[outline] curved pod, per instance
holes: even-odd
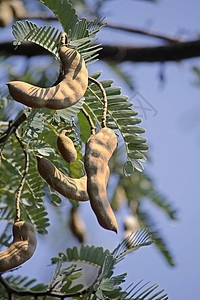
[[[99,223],[103,228],[117,232],[118,226],[116,219],[109,202],[107,197],[105,181],[106,171],[107,166],[108,168],[108,162],[112,155],[117,145],[117,139],[115,133],[109,128],[105,127],[100,130],[96,135],[92,135],[88,140],[86,145],[85,158],[85,167],[87,175],[87,190],[89,195],[90,201],[91,206],[97,218]]]
[[[63,130],[60,134],[57,139],[57,146],[60,153],[65,161],[69,163],[69,164],[74,162],[77,158],[77,153],[72,140],[64,134],[68,131],[67,130]]]
[[[61,46],[59,51],[60,57],[63,67],[63,73],[62,79],[57,85],[47,88],[41,88],[25,82],[19,81],[14,81],[7,83],[9,91],[13,99],[29,107],[36,108],[40,108],[44,107],[55,110],[58,109],[63,109],[71,106],[78,102],[84,95],[88,85],[88,72],[83,59],[79,53],[75,50],[69,48],[64,45],[65,41],[66,33],[63,33],[61,39]]]
[[[56,166],[47,159],[43,157],[37,156],[36,155],[37,159],[38,169],[39,173],[44,180],[55,190],[65,197],[69,199],[80,201],[87,201],[89,200],[89,196],[87,192],[87,175],[84,176],[78,179],[76,178],[71,178],[67,176],[57,169]],[[110,174],[109,168],[107,168],[106,177],[106,185]]]
[[[35,231],[34,227],[29,223],[23,221],[19,221],[14,223],[13,228],[13,241],[11,245],[5,250],[1,252],[0,253],[0,273],[1,273],[14,268],[22,264],[31,258],[36,248],[37,242]]]

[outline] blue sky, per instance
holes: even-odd
[[[157,110],[156,117],[149,113],[140,126],[146,128],[145,136],[148,140],[152,162],[145,165],[145,169],[155,180],[156,186],[174,205],[178,212],[178,223],[171,223],[164,214],[145,202],[146,209],[150,209],[175,258],[176,267],[170,268],[154,246],[146,247],[128,256],[120,265],[118,272],[128,272],[127,283],[136,282],[142,279],[158,284],[168,292],[170,299],[179,300],[195,299],[199,293],[200,262],[199,257],[199,228],[200,192],[199,177],[200,127],[198,123],[200,108],[200,89],[194,86],[195,75],[191,72],[191,66],[200,66],[199,59],[193,59],[177,63],[165,63],[164,68],[164,76],[165,80],[163,84],[159,81],[160,64],[156,63],[151,64],[139,63],[141,64],[124,63],[122,67],[131,77],[136,86],[136,90]],[[101,14],[106,17],[106,21],[131,27],[138,27],[173,36],[181,32],[183,39],[194,38],[199,29],[200,23],[199,14],[200,2],[196,0],[191,1],[187,0],[163,0],[156,4],[140,1],[133,1],[108,1]],[[75,244],[69,232],[66,233],[66,244],[64,245],[62,236],[57,235],[58,230],[62,231],[59,221],[59,216],[56,217],[56,227],[51,226],[49,235],[40,239],[36,253],[31,261],[24,265],[22,273],[27,275],[32,268],[32,276],[42,280],[49,281],[52,276],[51,269],[46,268],[38,274],[38,264],[45,266],[50,263],[49,256],[57,255],[57,252]],[[117,236],[98,227],[98,235],[95,216],[88,216],[89,207],[85,204],[81,208],[86,223],[91,230],[88,234],[88,242],[113,249],[118,243],[122,237],[122,232]],[[143,44],[157,44],[162,42],[152,39],[109,29],[104,29],[99,35],[101,41],[116,44],[120,43],[134,45]],[[133,92],[103,63],[98,62],[89,68],[89,73],[103,69],[102,79],[114,78],[116,86],[122,86],[122,93],[131,96]],[[117,217],[120,223],[126,213],[125,209]],[[64,203],[62,209],[68,211],[68,205]]]
[[[199,211],[200,207],[199,196],[199,158],[200,144],[199,140],[200,128],[198,124],[200,101],[200,90],[193,85],[195,78],[191,70],[191,66],[199,66],[199,59],[193,59],[178,63],[165,63],[164,68],[165,81],[162,85],[159,81],[160,64],[135,64],[125,63],[123,67],[136,83],[137,89],[156,109],[158,113],[154,118],[151,114],[143,121],[142,126],[146,128],[146,136],[148,140],[152,162],[145,166],[145,170],[155,179],[156,185],[168,198],[178,210],[178,223],[170,223],[163,213],[146,203],[146,208],[152,210],[156,220],[174,255],[176,264],[174,268],[169,267],[154,247],[145,248],[129,256],[123,263],[122,269],[128,270],[130,282],[141,279],[150,280],[157,283],[168,292],[170,299],[196,299],[199,289],[198,280],[200,273],[198,230],[199,230]],[[168,35],[174,36],[179,32],[185,32],[183,39],[193,38],[198,31],[200,23],[198,13],[200,5],[198,1],[162,1],[154,5],[149,3],[137,1],[123,1],[111,1],[104,11],[108,13],[107,21],[131,27],[140,27]],[[119,41],[125,44],[155,44],[160,42],[153,39],[135,36],[112,31],[112,41],[116,45]],[[115,83],[121,85],[123,93],[130,95],[130,91],[116,78]],[[196,116],[197,121],[193,122]]]

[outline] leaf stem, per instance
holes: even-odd
[[[82,106],[82,109],[81,109],[83,113],[86,117],[87,118],[91,128],[91,134],[94,135],[95,133],[95,131],[96,127],[95,127],[91,117]]]
[[[22,141],[20,136],[19,135],[18,130],[16,130],[15,133],[15,135],[23,151],[25,158],[25,166],[24,173],[21,180],[20,184],[18,188],[16,199],[15,205],[16,207],[16,215],[15,220],[16,222],[20,220],[20,198],[21,194],[25,181],[26,176],[28,172],[29,164],[29,156]]]
[[[97,80],[89,76],[88,79],[94,83],[98,86],[102,93],[104,103],[102,117],[102,128],[106,127],[106,121],[107,107],[108,103],[107,102],[107,96],[104,88],[102,84]]]

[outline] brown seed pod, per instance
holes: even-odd
[[[12,23],[13,19],[13,11],[8,1],[0,1],[0,27],[5,27]]]
[[[0,273],[1,273],[14,268],[22,264],[31,258],[36,248],[37,242],[35,231],[33,225],[27,222],[22,221],[18,221],[14,223],[13,228],[13,241],[11,245],[5,250],[1,252],[0,253]]]
[[[37,159],[38,169],[39,173],[44,180],[55,190],[65,197],[69,199],[80,201],[88,201],[89,197],[87,191],[87,177],[86,175],[81,178],[77,179],[78,178],[71,178],[67,176],[57,169],[56,166],[47,159],[43,157],[37,156],[36,155]],[[109,177],[109,168],[107,168],[105,180],[106,180],[106,185]]]
[[[72,207],[72,208],[70,212],[70,228],[73,234],[78,240],[81,243],[85,242],[86,237],[85,236],[85,224],[80,215],[78,212],[76,207]]]
[[[66,33],[63,33],[61,39],[61,46],[59,51],[60,57],[63,67],[64,74],[61,81],[57,85],[47,88],[41,88],[22,81],[14,81],[7,83],[10,93],[13,99],[29,107],[36,108],[40,108],[44,107],[49,108],[55,110],[59,109],[63,109],[71,106],[78,102],[84,95],[88,85],[88,72],[83,59],[80,54],[76,51],[72,49],[65,46]]]
[[[96,135],[92,135],[88,140],[86,145],[85,158],[85,167],[87,175],[87,190],[89,195],[90,201],[91,206],[97,218],[99,223],[103,228],[117,232],[118,226],[116,219],[109,202],[107,197],[105,179],[106,173],[106,169],[108,165],[108,162],[117,145],[117,139],[115,133],[109,128],[105,127],[100,130]]]
[[[87,179],[86,175],[79,179],[70,178],[57,169],[53,163],[52,163],[47,159],[43,157],[37,156],[38,169],[39,173],[44,180],[55,190],[65,197],[69,199],[71,199],[81,201],[85,201],[89,200],[89,198],[86,187],[87,185]]]
[[[9,4],[13,11],[14,16],[17,18],[23,18],[26,14],[27,13],[24,5],[22,1],[20,0],[10,0],[9,3]]]
[[[64,160],[70,164],[70,163],[74,162],[77,158],[77,153],[73,143],[71,139],[64,134],[69,131],[65,130],[63,130],[60,134],[57,139],[57,145],[58,149]]]

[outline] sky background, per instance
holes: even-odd
[[[146,201],[145,206],[153,215],[157,224],[174,256],[176,267],[170,267],[154,246],[145,247],[127,256],[118,266],[118,273],[128,272],[127,283],[137,282],[142,279],[146,282],[150,280],[152,284],[156,283],[168,293],[169,299],[180,300],[197,299],[200,291],[199,227],[200,195],[199,173],[200,161],[199,157],[200,147],[200,128],[199,124],[200,108],[200,89],[193,85],[196,79],[194,73],[190,70],[194,66],[200,66],[200,60],[196,58],[177,63],[173,62],[166,63],[162,66],[158,63],[141,63],[135,64],[127,62],[122,65],[124,71],[128,73],[135,86],[135,91],[139,92],[158,112],[155,116],[151,112],[143,116],[141,126],[147,129],[144,136],[149,140],[151,163],[145,164],[145,170],[154,179],[157,189],[161,192],[171,201],[178,212],[178,222],[172,222],[158,209],[154,207]],[[178,35],[185,39],[194,39],[199,30],[200,24],[199,14],[200,2],[196,0],[162,0],[157,5],[143,1],[108,1],[102,10],[102,16],[106,17],[105,21],[130,27],[138,27],[174,37]],[[38,246],[36,252],[31,260],[25,264],[21,270],[15,272],[28,275],[31,267],[32,276],[40,280],[50,281],[53,275],[53,267],[45,267],[50,263],[49,257],[57,255],[59,251],[63,251],[67,248],[78,244],[72,237],[70,231],[64,232],[58,216],[54,220],[54,225],[49,228],[49,235],[38,239]],[[111,250],[115,248],[122,238],[122,221],[127,212],[125,208],[117,216],[120,230],[118,236],[101,228],[97,224],[95,216],[89,213],[89,204],[83,204],[81,208],[85,222],[89,229],[87,243],[102,246]],[[162,44],[162,42],[155,39],[109,29],[103,29],[99,35],[100,41],[106,43],[130,45],[151,45]],[[104,70],[101,79],[115,79],[114,86],[122,86],[122,93],[132,97],[133,93],[121,79],[114,74],[105,63],[99,62],[88,68],[90,74],[98,70]],[[69,208],[68,202],[63,202],[62,210],[67,212]],[[164,81],[158,80],[161,69],[163,71]],[[63,244],[63,231],[66,236],[66,243]],[[142,117],[143,111],[138,109]]]

